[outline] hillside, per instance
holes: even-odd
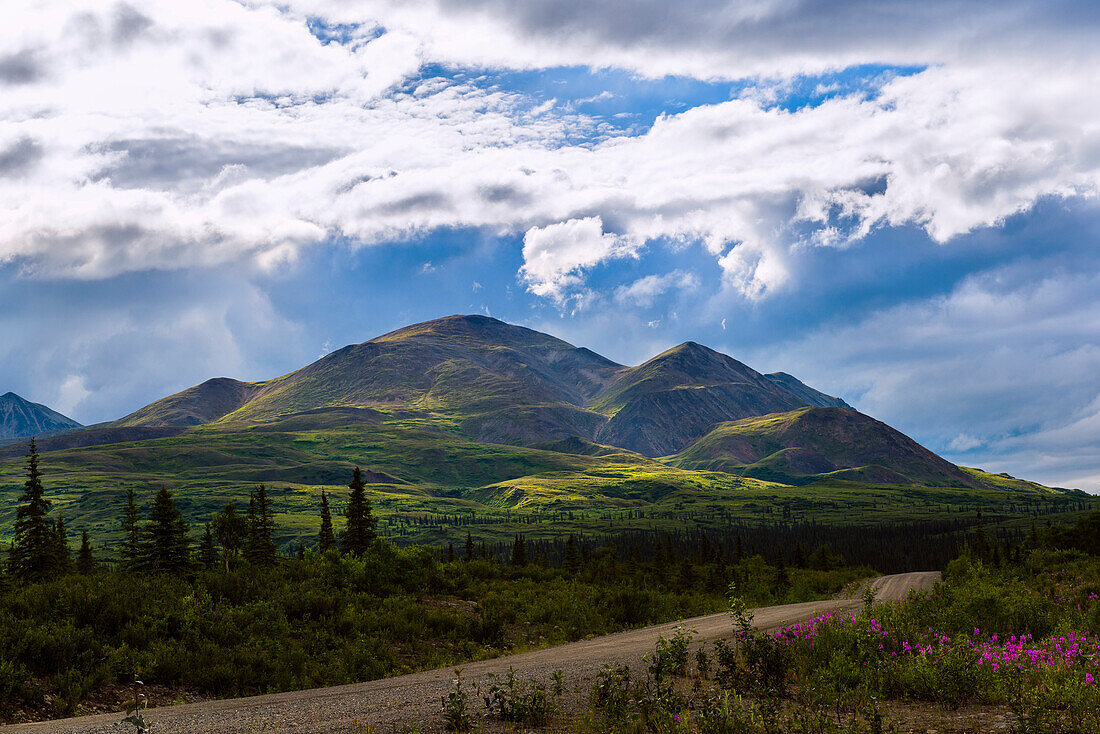
[[[597,435],[597,440],[652,456],[666,455],[679,451],[720,422],[794,409],[834,399],[812,390],[794,379],[769,378],[730,357],[693,342],[686,342],[659,355],[639,366],[623,370],[616,381],[597,396],[590,407],[611,417]]]
[[[326,408],[367,407],[451,429],[480,440],[516,444],[559,439],[575,435],[592,436],[605,419],[584,409],[585,402],[603,388],[621,366],[598,355],[542,333],[482,316],[453,316],[407,327],[360,344],[344,347],[295,372],[262,383],[243,383],[227,380],[211,381],[152,404],[119,421],[120,425],[191,425],[219,421],[251,425]]]
[[[295,417],[296,427],[332,428],[362,422],[350,413],[333,413],[333,408],[372,410],[379,421],[402,420],[446,430],[483,442],[526,445],[580,438],[652,456],[676,452],[722,421],[813,405],[846,405],[781,372],[765,376],[727,356],[689,341],[635,367],[624,367],[592,351],[536,331],[483,316],[449,316],[409,326],[359,344],[344,347],[299,370],[271,380],[254,383],[218,378],[155,402],[114,423],[115,427],[186,427],[211,424],[250,426]]]
[[[631,368],[551,336],[482,316],[453,316],[418,324],[340,349],[290,374],[255,384],[219,377],[153,403],[118,421],[50,437],[40,442],[50,495],[65,518],[110,541],[117,540],[120,492],[131,487],[143,497],[162,484],[171,488],[189,522],[202,522],[226,502],[247,497],[249,488],[265,482],[280,505],[281,543],[314,536],[322,487],[339,503],[354,465],[363,468],[384,532],[408,542],[452,539],[470,526],[453,518],[477,518],[480,531],[501,542],[535,523],[549,538],[566,531],[606,532],[612,523],[673,527],[768,521],[777,516],[826,523],[937,522],[978,506],[1007,513],[1080,511],[1081,496],[1002,476],[956,467],[893,429],[784,373],[762,374],[728,356],[689,341]],[[15,499],[22,479],[25,443],[0,447],[0,499]],[[0,503],[0,540],[10,531],[14,505]]]
[[[723,424],[677,455],[669,458],[668,463],[684,469],[720,471],[793,484],[803,484],[825,478],[930,486],[989,487],[991,483],[948,462],[884,423],[848,408],[818,407],[768,415]]]
[[[28,401],[14,393],[8,392],[0,397],[0,440],[9,440],[49,434],[80,428],[81,424],[55,411],[44,405]]]

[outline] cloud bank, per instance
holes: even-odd
[[[659,4],[453,3],[204,2],[183,4],[149,0],[129,3],[25,2],[19,24],[0,32],[0,83],[6,84],[0,127],[0,258],[47,277],[103,278],[125,272],[245,262],[274,269],[320,242],[385,243],[451,227],[526,234],[533,255],[521,274],[534,292],[558,300],[583,284],[582,269],[622,254],[617,246],[600,246],[560,273],[549,262],[575,259],[570,238],[547,239],[556,226],[599,219],[610,242],[700,242],[720,263],[727,285],[753,300],[790,283],[789,251],[806,246],[844,247],[879,227],[916,224],[939,242],[994,224],[1048,196],[1095,196],[1100,178],[1100,97],[1081,93],[1100,84],[1100,58],[1084,32],[1097,16],[1024,3],[936,6],[764,2]],[[421,72],[427,64],[525,69],[563,64],[611,65],[641,73],[759,79],[737,98],[659,117],[643,135],[624,134],[571,109],[465,79]],[[791,76],[857,64],[922,64],[923,72],[883,77],[874,93],[832,97],[789,110],[776,103]]]

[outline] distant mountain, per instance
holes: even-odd
[[[266,382],[244,383],[222,379],[205,383],[154,403],[119,421],[119,425],[191,425],[215,422],[256,424],[310,411],[319,421],[324,409],[355,407],[405,413],[422,421],[432,421],[479,440],[520,445],[578,435],[591,438],[607,418],[583,408],[623,367],[590,351],[542,333],[482,316],[452,316],[399,329],[361,344],[344,347],[295,372]]]
[[[258,393],[258,389],[255,385],[227,378],[213,378],[201,384],[155,402],[123,418],[118,424],[126,427],[189,426],[201,425],[212,422],[238,409]]]
[[[719,471],[792,484],[802,484],[827,478],[866,482],[933,486],[990,487],[980,476],[955,466],[884,423],[851,409],[834,407],[815,407],[724,423],[677,455],[669,458],[667,463],[686,469]]]
[[[0,397],[0,440],[9,440],[49,434],[80,428],[81,424],[43,405],[28,401],[13,392],[8,392]]]
[[[728,356],[693,342],[686,342],[659,355],[639,366],[623,370],[616,381],[599,394],[592,403],[592,409],[609,415],[610,419],[597,434],[598,442],[624,447],[649,456],[660,456],[678,452],[720,422],[788,410],[834,400],[790,378],[792,385],[781,379],[769,378]]]
[[[220,377],[158,401],[118,421],[115,426],[189,426],[213,423],[255,425],[297,416],[298,426],[314,422],[329,428],[348,415],[331,411],[358,408],[380,411],[381,419],[403,416],[485,442],[532,446],[577,437],[654,457],[680,451],[720,422],[808,406],[847,405],[782,373],[764,376],[734,359],[693,342],[682,344],[637,367],[624,367],[592,351],[530,329],[477,315],[451,316],[402,328],[358,345],[347,346],[283,377],[251,384]]]

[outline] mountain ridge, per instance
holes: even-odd
[[[41,435],[49,435],[81,428],[81,424],[42,404],[31,402],[10,391],[0,396],[0,440],[12,440]]]
[[[557,337],[481,315],[454,315],[402,327],[361,343],[345,346],[291,373],[265,381],[249,383],[218,377],[152,403],[113,423],[119,427],[192,426],[225,423],[259,423],[309,411],[341,407],[417,411],[424,419],[476,440],[516,445],[550,442],[577,437],[655,457],[676,452],[720,422],[810,405],[846,403],[809,387],[783,372],[768,377],[724,354],[689,340],[635,367],[621,365],[585,347],[577,347]]]

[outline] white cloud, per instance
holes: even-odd
[[[21,0],[0,32],[0,262],[16,261],[28,272],[56,277],[99,278],[136,270],[182,268],[245,261],[270,270],[294,261],[302,249],[330,238],[373,245],[446,228],[482,228],[493,233],[539,233],[571,221],[608,221],[619,238],[599,234],[594,251],[579,253],[574,238],[542,239],[539,261],[522,271],[533,291],[559,301],[582,283],[584,270],[653,239],[702,243],[720,264],[726,286],[752,300],[798,284],[789,253],[802,246],[846,246],[882,226],[918,225],[939,241],[994,224],[1048,196],[1094,196],[1100,186],[1100,97],[1100,67],[1092,16],[1025,2],[953,4],[942,14],[905,2],[873,15],[842,4],[686,2],[632,4],[626,17],[621,3],[378,2],[365,5],[316,0],[262,2],[137,0],[127,4]],[[529,69],[559,64],[619,67],[655,76],[676,72],[704,78],[759,78],[745,97],[661,117],[644,136],[627,137],[563,106],[468,82],[430,78],[402,87],[427,62]],[[790,112],[771,106],[793,75],[865,64],[929,64],[924,72],[885,80],[875,98],[851,95]],[[308,28],[317,21],[356,28],[343,43],[320,40]]]
[[[51,405],[57,411],[67,416],[76,410],[83,401],[91,394],[84,384],[84,379],[78,375],[69,375],[62,382],[56,399]]]
[[[588,217],[529,229],[524,236],[522,275],[532,293],[562,302],[566,299],[569,289],[580,284],[583,271],[609,259],[636,256],[638,244],[630,238],[603,232],[603,223],[599,217]]]
[[[698,277],[692,273],[678,270],[664,275],[650,275],[639,279],[628,285],[621,286],[615,290],[615,298],[619,303],[645,307],[652,305],[656,298],[673,289],[683,289],[688,290],[698,288],[700,284]]]
[[[751,364],[796,372],[799,378],[829,393],[841,395],[860,410],[890,424],[959,463],[1013,473],[1037,481],[1096,490],[1100,483],[1100,461],[1094,449],[1100,442],[1100,388],[1095,379],[1100,370],[1100,297],[1100,280],[1093,266],[1081,272],[1069,272],[1028,260],[967,278],[947,296],[921,300],[874,313],[853,323],[838,323],[791,343],[760,349],[746,356]]]

